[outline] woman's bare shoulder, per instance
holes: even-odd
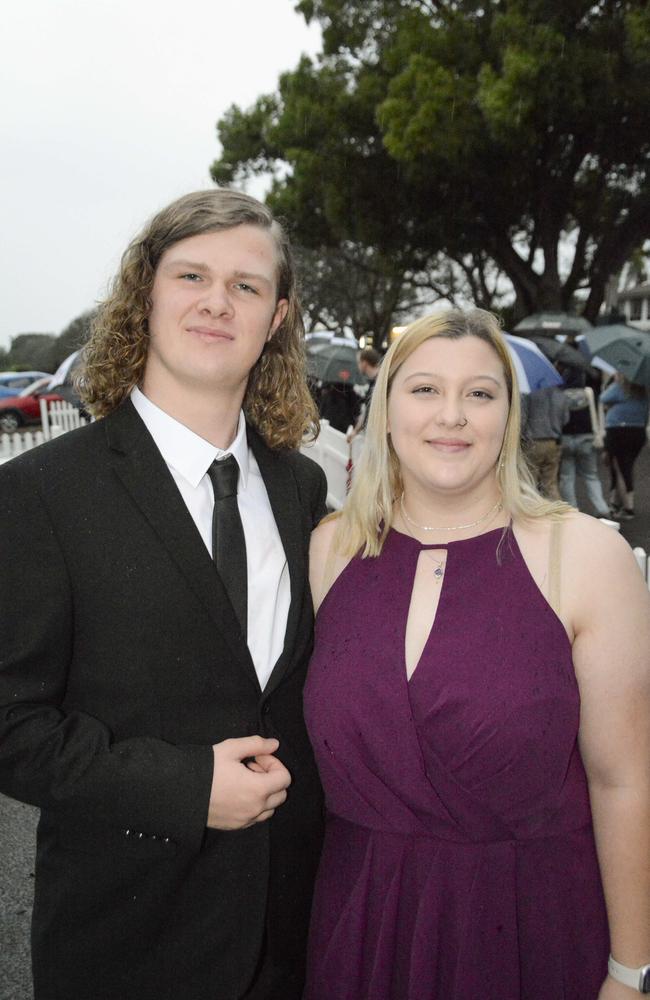
[[[579,556],[584,566],[598,568],[603,562],[619,564],[630,564],[634,561],[631,548],[628,543],[618,530],[596,518],[577,511],[565,517],[560,523],[562,534],[565,540],[566,546],[570,553]]]
[[[553,530],[559,532],[560,543],[563,556],[581,555],[589,563],[622,555],[629,555],[630,551],[629,545],[616,530],[598,519],[577,511],[573,511],[558,520],[548,517],[532,518],[515,522],[514,526],[516,534],[539,544],[548,544]]]
[[[611,629],[636,627],[642,615],[647,615],[648,591],[632,550],[625,538],[615,529],[590,516],[576,512],[562,520],[562,540],[561,544],[563,588],[570,606],[576,634],[598,630],[606,624]]]

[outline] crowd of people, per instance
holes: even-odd
[[[633,383],[617,372],[601,392],[600,373],[596,370],[562,365],[563,386],[540,389],[524,396],[522,430],[526,455],[540,491],[546,497],[564,500],[578,509],[576,480],[582,480],[592,510],[600,517],[628,520],[635,516],[634,487],[634,465],[647,439],[646,430],[650,416],[647,389]],[[609,472],[610,489],[605,497],[599,472],[598,453],[603,448]],[[598,402],[604,411],[604,437],[597,411]]]
[[[373,382],[371,402],[352,432],[365,428],[366,443],[344,510],[326,517],[324,473],[297,446],[317,429],[318,415],[305,374],[302,321],[291,249],[285,233],[263,204],[231,189],[190,193],[160,211],[130,243],[85,352],[79,391],[96,420],[0,467],[0,792],[39,806],[32,940],[34,1000],[621,1000],[650,991],[650,593],[622,536],[539,489],[522,454],[521,406],[512,362],[495,317],[481,310],[449,311],[411,323],[383,358],[361,357]],[[617,458],[629,506],[634,435],[622,435]],[[605,402],[627,424],[638,402],[617,383]]]

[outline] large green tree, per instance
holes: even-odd
[[[237,182],[254,173],[270,172],[274,179],[268,200],[293,223],[295,237],[304,245],[337,247],[347,240],[368,248],[406,277],[430,273],[441,252],[473,274],[481,260],[507,275],[516,293],[516,316],[540,309],[567,309],[581,289],[588,318],[596,317],[608,280],[650,233],[650,7],[645,0],[483,0],[303,0],[295,5],[307,19],[317,18],[323,27],[323,55],[316,64],[304,57],[294,71],[281,76],[277,93],[260,98],[252,109],[231,108],[218,125],[224,154],[211,168],[217,183]]]

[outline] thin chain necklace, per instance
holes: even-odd
[[[401,512],[405,520],[419,530],[426,531],[431,531],[450,532],[470,529],[477,526],[502,509],[502,501],[498,500],[494,506],[483,515],[476,520],[470,523],[454,526],[427,526],[419,524],[410,518],[405,509],[403,492],[400,498],[400,504]]]
[[[424,555],[436,564],[436,567],[433,573],[436,583],[440,583],[444,575],[446,567],[446,552],[444,558],[439,560],[428,550],[424,549]],[[405,527],[411,537],[416,541],[418,541],[413,534],[405,520]]]

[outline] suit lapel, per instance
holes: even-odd
[[[248,440],[259,466],[289,567],[291,598],[283,651],[273,669],[264,691],[265,695],[276,687],[290,664],[304,602],[306,571],[304,518],[296,481],[292,471],[280,452],[275,452],[268,448],[252,428],[248,426]]]
[[[246,643],[227,595],[211,558],[167,466],[144,423],[129,400],[105,420],[107,439],[113,454],[113,466],[122,482],[185,578],[200,604],[206,608],[229,647],[234,661],[244,670],[259,691],[259,682]]]

